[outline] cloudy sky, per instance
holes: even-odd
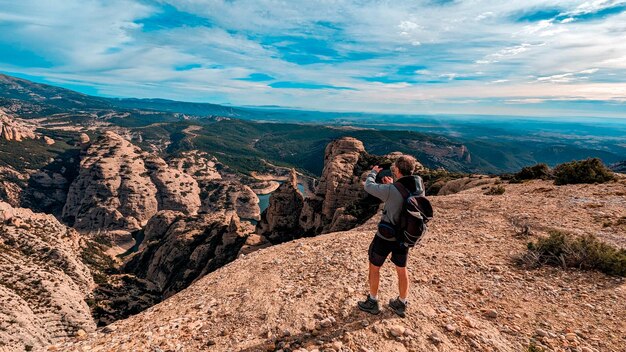
[[[318,110],[429,114],[440,113],[563,116],[626,116],[626,1],[599,0],[589,1],[394,0],[386,1],[352,0],[251,0],[247,1],[191,0],[0,0],[0,71],[97,95],[123,97],[149,97],[237,105],[274,105]]]

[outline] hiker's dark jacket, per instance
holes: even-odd
[[[366,192],[378,198],[384,202],[384,206],[381,221],[393,224],[394,226],[398,222],[404,201],[403,197],[393,184],[379,184],[375,182],[377,172],[372,170],[368,175],[364,187]],[[414,175],[409,176],[405,176],[395,181],[399,182],[406,187],[409,192],[418,192],[418,195],[425,195],[423,182],[420,176]],[[377,232],[377,236],[386,240],[392,241],[395,240],[386,238]]]

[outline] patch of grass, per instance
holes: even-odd
[[[548,237],[538,239],[537,242],[532,242],[528,243],[528,252],[523,255],[520,259],[520,264],[532,267],[537,267],[543,265],[550,265],[576,268],[584,270],[596,270],[611,275],[622,276],[626,276],[626,249],[620,249],[599,240],[594,236],[590,234],[583,236],[576,236],[557,231],[551,231]]]
[[[585,160],[568,162],[559,165],[554,169],[555,185],[559,185],[589,183],[603,183],[615,180],[615,176],[613,172],[605,166],[601,160],[597,158],[591,158]]]

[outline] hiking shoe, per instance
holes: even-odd
[[[377,300],[373,300],[368,294],[366,301],[359,301],[358,304],[358,308],[363,311],[367,312],[371,314],[376,315],[380,313],[379,305]]]
[[[389,302],[389,307],[399,316],[403,318],[405,317],[406,306],[407,305],[398,298],[395,299],[391,299]]]

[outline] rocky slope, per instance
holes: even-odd
[[[0,167],[0,200],[8,203],[12,206],[18,207],[20,204],[23,191],[27,184],[28,180],[28,176],[19,172],[11,167],[5,166],[7,167]]]
[[[480,186],[453,195],[432,197],[436,213],[427,237],[409,256],[411,288],[408,317],[402,320],[386,309],[376,317],[357,311],[355,304],[367,291],[367,249],[375,229],[376,217],[357,229],[298,240],[256,251],[202,278],[180,293],[136,316],[114,323],[109,330],[90,334],[84,341],[74,340],[56,346],[62,350],[75,351],[88,348],[116,351],[185,350],[228,351],[290,350],[362,351],[524,351],[533,343],[550,351],[623,351],[626,347],[626,311],[623,306],[626,295],[626,280],[598,273],[548,267],[528,271],[514,264],[514,258],[525,252],[528,239],[516,236],[516,225],[521,219],[529,224],[536,236],[544,235],[549,228],[596,234],[599,238],[617,245],[626,246],[626,228],[620,225],[605,227],[605,222],[626,217],[625,182],[600,185],[555,186],[548,181],[534,181],[524,184],[507,184],[504,196],[486,196]],[[383,301],[396,296],[396,278],[392,265],[388,263],[382,268],[380,297]]]
[[[239,251],[246,241],[247,234],[251,232],[251,228],[240,222],[235,212],[221,212],[191,216],[186,216],[182,213],[173,211],[161,211],[151,218],[144,230],[144,239],[139,252],[126,264],[125,270],[139,277],[155,283],[164,296],[168,297],[186,287],[195,280],[235,259]]]
[[[80,235],[73,230],[67,228],[50,215],[34,213],[28,209],[14,208],[5,202],[0,202],[0,350],[32,350],[58,341],[63,338],[95,330],[95,325],[85,300],[94,285],[90,271],[78,256],[82,252]]]
[[[113,132],[107,131],[87,149],[81,160],[79,173],[70,187],[62,215],[66,222],[81,231],[134,231],[139,229],[155,214],[160,210],[175,210],[190,214],[196,213],[200,205],[199,190],[197,183],[192,177],[180,171],[170,168],[161,158],[148,154]]]
[[[193,177],[197,181],[200,191],[201,205],[198,211],[202,213],[236,211],[239,218],[258,221],[260,217],[260,209],[258,205],[259,200],[255,192],[248,186],[241,182],[242,176],[232,172],[215,157],[197,150],[183,152],[168,161],[170,166]]]

